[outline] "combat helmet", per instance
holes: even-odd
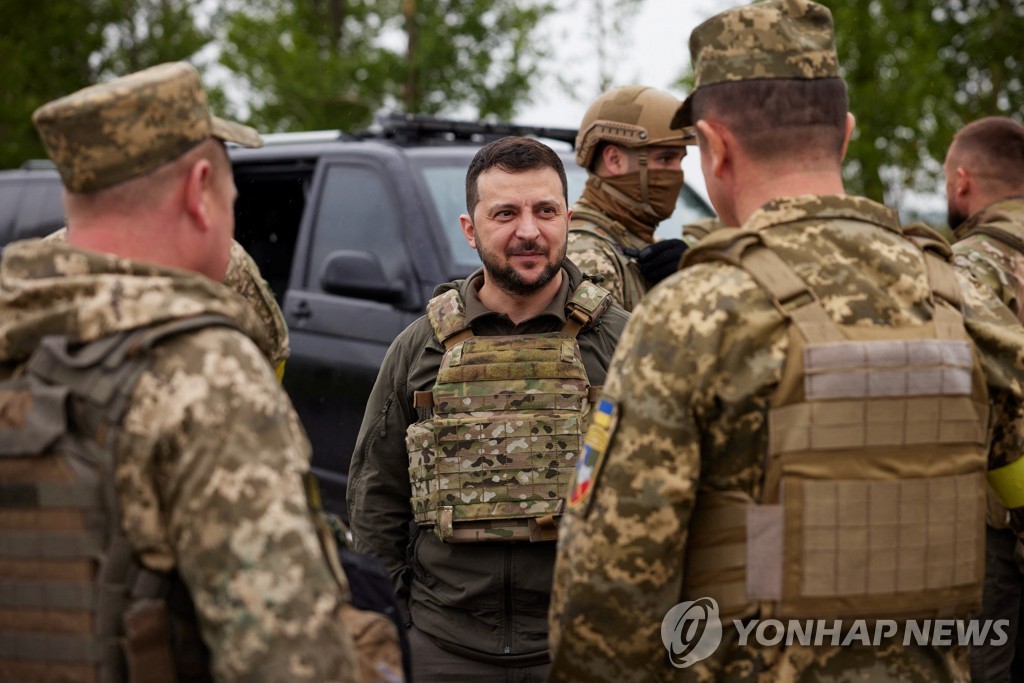
[[[661,146],[682,146],[693,143],[692,129],[671,129],[670,124],[675,113],[679,109],[680,101],[668,93],[651,87],[638,85],[628,85],[610,89],[595,99],[584,115],[576,140],[576,161],[580,166],[589,170],[594,158],[595,151],[601,142],[609,142],[632,148],[656,145]]]

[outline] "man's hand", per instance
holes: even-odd
[[[687,248],[686,243],[679,239],[669,239],[655,242],[634,254],[637,259],[638,265],[643,276],[651,283],[657,283],[678,270],[681,259]]]

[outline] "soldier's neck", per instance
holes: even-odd
[[[489,278],[485,270],[484,275],[484,283],[477,292],[480,302],[489,310],[507,315],[514,324],[536,317],[549,306],[561,287],[564,272],[560,269],[554,277],[540,289],[533,293],[522,295],[509,292],[501,288]]]

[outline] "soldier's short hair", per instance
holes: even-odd
[[[999,180],[1011,186],[1024,186],[1024,125],[1005,117],[994,117],[981,118],[968,124],[955,135],[953,145],[957,154],[970,158],[974,174]]]
[[[478,178],[484,172],[492,168],[496,168],[509,173],[516,173],[547,168],[555,170],[561,181],[563,196],[568,206],[568,185],[564,166],[558,154],[546,144],[531,138],[507,136],[487,144],[476,153],[469,166],[466,178],[466,197],[468,214],[472,217],[475,207],[479,201]]]
[[[727,82],[706,86],[692,96],[694,120],[716,119],[724,122],[751,156],[759,160],[768,160],[806,149],[822,150],[840,157],[844,138],[848,100],[846,83],[839,78],[808,79],[779,79]]]

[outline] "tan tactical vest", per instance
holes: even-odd
[[[208,653],[201,639],[191,599],[177,574],[158,573],[140,567],[122,533],[113,476],[114,462],[111,452],[135,382],[147,366],[151,345],[171,335],[213,325],[236,326],[228,318],[212,315],[187,319],[129,333],[118,334],[72,350],[64,337],[46,337],[21,371],[0,384],[0,679],[14,681],[61,681],[89,683],[210,681]]]
[[[984,376],[961,317],[959,287],[950,263],[931,251],[925,253],[935,309],[931,323],[914,327],[843,326],[834,322],[811,289],[753,232],[734,230],[711,236],[688,261],[725,260],[745,269],[766,291],[789,321],[789,349],[782,378],[770,406],[763,500],[753,500],[743,492],[700,489],[691,529],[684,586],[688,597],[713,596],[719,603],[724,619],[751,616],[809,619],[813,618],[894,619],[961,617],[979,609],[984,570],[984,530],[989,407]]]
[[[646,293],[647,289],[646,281],[640,270],[635,258],[631,258],[624,253],[621,245],[611,237],[617,230],[625,232],[626,228],[600,212],[577,205],[574,209],[569,232],[586,233],[608,243],[615,255],[614,265],[623,289],[623,297],[622,308],[631,312],[637,305]]]
[[[441,539],[450,542],[556,540],[558,519],[563,512],[568,488],[581,447],[590,406],[598,387],[590,387],[575,335],[596,321],[610,305],[609,293],[585,280],[574,292],[567,306],[567,323],[561,332],[543,334],[475,337],[467,325],[463,299],[454,289],[429,301],[428,316],[436,336],[446,349],[433,390],[414,393],[414,402],[423,420],[408,427],[407,435],[413,510],[417,524],[432,528]]]

